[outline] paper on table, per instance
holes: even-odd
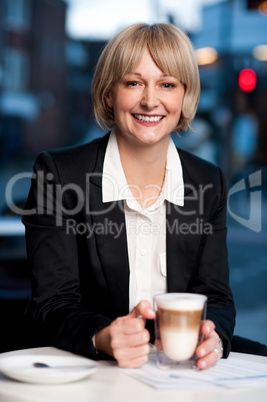
[[[147,363],[140,368],[136,369],[122,369],[125,373],[134,377],[148,384],[157,388],[185,388],[196,389],[207,388],[216,386],[230,388],[236,388],[260,386],[267,386],[267,365],[232,357],[220,360],[215,367],[202,371],[194,370],[174,369],[164,370],[157,367],[156,358],[156,354],[151,354]]]

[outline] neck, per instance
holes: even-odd
[[[127,182],[134,196],[139,204],[144,208],[148,207],[154,203],[160,194],[164,180],[165,174],[167,153],[169,142],[169,137],[164,139],[162,142],[151,145],[130,144],[126,141],[121,136],[117,136],[118,146],[122,165]]]

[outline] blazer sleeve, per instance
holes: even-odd
[[[204,240],[202,246],[203,247],[197,274],[194,284],[194,291],[208,295],[207,318],[215,323],[216,327],[216,331],[222,339],[224,348],[224,357],[227,357],[231,348],[231,343],[235,322],[235,310],[233,296],[229,284],[229,272],[226,236],[227,232],[226,225],[227,188],[224,176],[218,167],[219,175],[219,185],[214,185],[216,194],[210,204],[211,211],[209,215],[209,222],[212,228],[212,234],[207,235]]]
[[[59,172],[51,153],[44,152],[37,159],[35,164],[31,187],[22,220],[26,228],[26,243],[28,259],[31,271],[32,299],[29,311],[40,332],[48,343],[60,348],[95,359],[102,358],[95,351],[92,341],[94,334],[100,329],[110,324],[110,318],[91,312],[84,308],[81,301],[77,245],[75,235],[66,231],[65,200],[55,196],[56,190],[62,185]]]

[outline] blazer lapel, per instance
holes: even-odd
[[[186,285],[185,279],[186,275],[188,261],[187,257],[186,242],[185,236],[184,236],[179,233],[179,229],[184,222],[184,218],[177,210],[177,206],[172,204],[167,201],[167,205],[168,213],[166,216],[166,242],[167,264],[167,288],[168,292],[181,292],[185,291]]]
[[[110,291],[110,298],[114,305],[115,316],[122,316],[129,313],[129,267],[127,241],[123,201],[104,203],[102,201],[102,176],[104,157],[108,140],[105,136],[102,142],[100,142],[96,165],[90,180],[89,196],[90,204],[90,212],[95,233],[96,246],[106,280],[106,283]]]
[[[187,291],[191,276],[192,270],[192,266],[194,263],[194,256],[191,249],[192,241],[190,233],[185,235],[185,231],[196,219],[196,215],[190,215],[190,211],[192,211],[192,203],[190,200],[190,195],[192,198],[193,189],[195,186],[190,179],[190,178],[183,163],[183,176],[185,188],[184,199],[184,206],[177,206],[167,201],[166,208],[166,242],[167,264],[167,292],[183,292]]]

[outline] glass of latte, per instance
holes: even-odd
[[[186,293],[166,293],[154,296],[154,307],[156,312],[155,327],[155,342],[157,350],[157,359],[159,367],[164,368],[196,368],[196,359],[195,350],[200,341],[200,332],[201,322],[205,319],[207,298],[205,295]]]

